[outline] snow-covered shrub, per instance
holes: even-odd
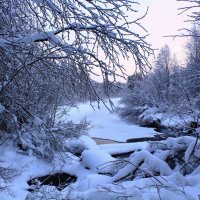
[[[181,172],[183,175],[188,174],[190,174],[194,172],[199,168],[200,162],[200,143],[199,139],[194,137],[184,136],[185,137],[173,138],[169,138],[165,141],[157,142],[150,143],[150,147],[149,151],[151,151],[155,155],[163,160],[169,164],[169,165],[173,170]]]
[[[146,104],[145,100],[141,97],[144,96],[145,96],[141,87],[141,84],[143,80],[143,77],[139,74],[137,74],[129,77],[127,82],[127,86],[120,102],[122,105],[117,110],[118,113],[121,117],[130,122],[134,122],[137,123],[138,121],[138,116],[144,112],[148,107]]]
[[[48,199],[55,200],[66,200],[70,198],[70,196],[68,195],[64,195],[54,187],[52,186],[43,186],[38,188],[37,189],[36,187],[34,191],[33,191],[27,195],[26,200],[44,200]]]
[[[8,183],[12,178],[20,175],[20,171],[16,169],[13,167],[2,167],[0,164],[0,191],[1,193],[6,192],[4,193],[8,193],[12,192],[10,190],[10,185],[9,187]]]
[[[160,52],[155,63],[154,69],[147,74],[139,77],[135,75],[128,79],[127,86],[127,95],[124,95],[122,99],[123,107],[119,108],[119,113],[121,117],[129,121],[135,122],[135,121],[144,126],[153,126],[157,128],[158,126],[189,130],[190,131],[190,124],[193,123],[199,124],[199,118],[200,108],[198,103],[199,99],[198,88],[199,75],[198,68],[191,60],[186,68],[179,67],[175,58],[171,55],[169,47],[167,46],[161,48]]]
[[[129,158],[123,159],[114,160],[106,163],[100,166],[97,171],[104,174],[111,175],[112,182],[121,183],[125,181],[129,181],[134,180],[151,177],[156,179],[156,177],[160,176],[165,177],[170,176],[175,173],[179,173],[184,176],[190,174],[196,174],[200,172],[200,141],[198,138],[187,136],[175,138],[169,138],[165,140],[160,141],[150,142],[146,150],[136,151],[129,156]]]
[[[93,139],[86,135],[81,135],[81,137],[76,138],[74,137],[70,138],[65,141],[65,145],[69,150],[71,152],[78,155],[81,155],[84,150],[98,150],[99,148],[95,141]]]
[[[163,116],[162,113],[160,113],[158,108],[152,107],[154,108],[147,108],[143,113],[138,116],[138,119],[140,123],[142,126],[153,127],[158,128],[161,124],[161,120]]]
[[[83,135],[87,133],[88,125],[85,121],[80,122],[79,124],[75,124],[71,122],[61,125],[58,126],[60,127],[49,128],[42,124],[38,126],[39,120],[40,119],[35,120],[35,117],[33,121],[37,124],[31,125],[27,125],[18,130],[17,134],[12,134],[12,139],[19,153],[20,152],[24,154],[31,155],[33,155],[32,154],[45,159],[50,160],[55,157],[54,156],[55,152],[64,153],[68,152],[77,153],[68,145],[67,141],[71,138],[76,138],[76,139]]]

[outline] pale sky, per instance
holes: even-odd
[[[144,19],[142,19],[141,23],[147,30],[149,35],[147,41],[153,45],[153,48],[158,49],[167,44],[170,48],[172,52],[176,54],[177,59],[181,65],[185,63],[185,46],[188,39],[186,38],[176,38],[176,39],[164,37],[162,36],[179,34],[178,30],[182,28],[188,28],[192,26],[189,22],[185,22],[188,18],[186,13],[178,15],[181,11],[177,9],[186,5],[182,2],[178,2],[175,0],[141,0],[139,7],[138,5],[139,16],[145,13],[148,6],[149,8],[148,13]],[[133,72],[133,61],[124,61],[128,67],[128,74],[130,74],[130,71]],[[136,14],[129,14],[129,17],[134,19]],[[159,53],[155,50],[155,54]],[[153,58],[150,59],[153,60]]]
[[[175,38],[177,39],[163,37],[163,36],[176,34],[180,33],[177,30],[186,27],[191,27],[191,24],[187,22],[183,22],[188,19],[185,12],[184,14],[178,15],[180,12],[179,8],[184,6],[184,2],[178,2],[175,0],[142,0],[140,4],[141,4],[142,10],[145,10],[147,6],[149,9],[147,16],[142,20],[142,23],[146,29],[147,29],[149,34],[148,41],[152,44],[154,48],[159,48],[165,45],[166,44],[168,44],[173,52],[177,55],[177,59],[182,61],[183,63],[184,61],[185,44],[187,40],[187,38]]]

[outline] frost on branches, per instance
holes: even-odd
[[[142,36],[136,32],[131,31],[133,27],[139,28],[145,30],[139,22],[146,15],[130,20],[127,17],[127,12],[136,12],[139,5],[138,1],[126,0],[117,1],[103,0],[88,1],[82,0],[45,0],[41,1],[29,0],[25,1],[21,0],[6,0],[1,2],[0,13],[0,103],[0,130],[1,140],[11,139],[15,141],[21,141],[18,145],[26,143],[21,137],[24,133],[24,126],[32,123],[38,125],[44,124],[46,129],[52,128],[55,124],[55,116],[58,106],[65,104],[70,107],[76,105],[77,99],[86,97],[91,101],[95,100],[99,102],[101,100],[91,79],[91,75],[103,77],[104,85],[107,95],[109,94],[109,86],[110,82],[115,82],[117,76],[124,76],[124,69],[120,62],[120,56],[127,59],[131,56],[133,57],[137,66],[142,70],[148,65],[147,56],[152,53],[150,46],[145,40],[145,35]],[[28,138],[31,137],[33,141],[35,136],[31,136],[27,131]]]

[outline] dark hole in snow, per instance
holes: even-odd
[[[135,152],[133,151],[131,151],[129,152],[117,154],[112,155],[112,157],[119,159],[127,158],[133,153]]]
[[[43,176],[32,179],[27,182],[29,186],[36,185],[38,186],[47,185],[55,186],[59,191],[63,190],[65,187],[72,183],[76,181],[77,178],[74,176],[70,175],[66,173],[55,173],[57,174],[47,175]],[[27,189],[30,190],[32,189]]]
[[[20,150],[24,151],[28,151],[28,147],[20,143],[18,143],[17,146]]]
[[[34,192],[34,189],[32,188],[28,188],[27,191],[32,192]]]

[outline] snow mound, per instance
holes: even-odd
[[[89,150],[91,149],[98,150],[99,148],[95,141],[91,138],[88,136],[84,135],[78,138],[74,138],[70,139],[65,142],[67,147],[69,148],[71,152],[80,154],[85,150]]]
[[[74,185],[74,188],[78,188],[80,190],[78,191],[84,192],[89,190],[92,189],[100,187],[102,187],[107,184],[110,183],[111,183],[111,177],[105,175],[95,174],[90,174],[85,176],[82,179]]]
[[[95,172],[99,171],[98,170],[98,166],[99,167],[109,162],[112,162],[116,160],[116,159],[111,156],[107,153],[103,151],[97,150],[85,150],[84,152],[83,150],[81,157],[82,155],[82,162],[84,166],[90,169]]]

